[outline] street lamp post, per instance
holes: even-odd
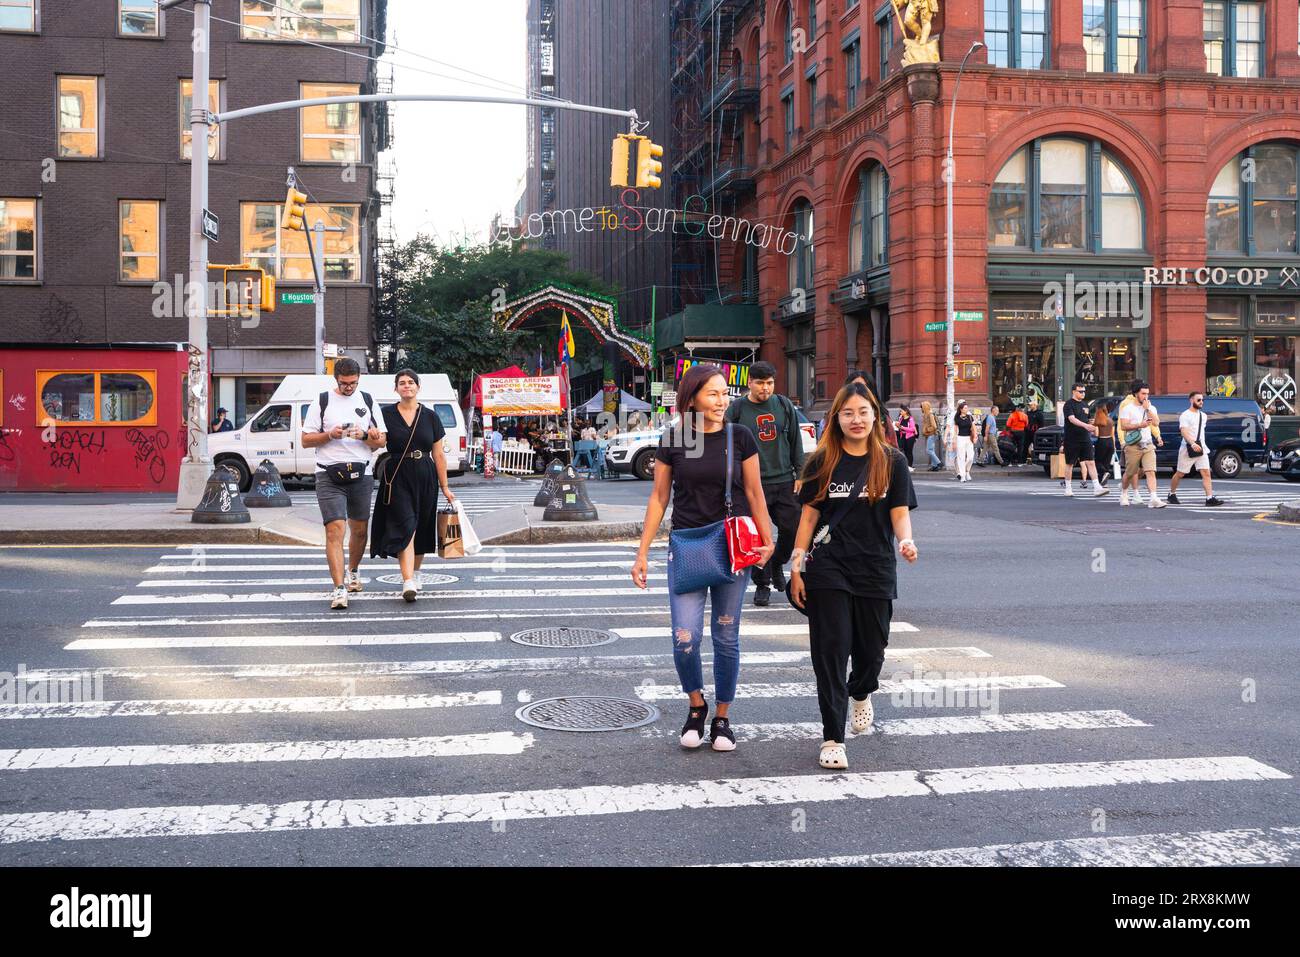
[[[963,58],[957,72],[949,118],[948,142],[945,165],[946,201],[946,359],[945,367],[947,416],[946,414],[945,436],[954,421],[955,391],[954,331],[955,318],[954,301],[953,200],[953,183],[955,176],[953,145],[955,115],[961,76],[969,57],[978,49],[985,46],[981,41],[975,40]],[[953,451],[950,446],[945,457],[953,461]]]

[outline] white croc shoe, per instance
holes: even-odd
[[[844,744],[832,741],[825,741],[821,747],[818,760],[819,765],[823,768],[834,770],[844,770],[848,768],[846,748]]]
[[[854,734],[862,734],[870,731],[874,718],[874,709],[869,695],[864,701],[851,700],[852,708],[851,712],[850,727]]]

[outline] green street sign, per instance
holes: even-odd
[[[958,311],[954,313],[955,321],[983,321],[985,317],[984,311]]]
[[[943,331],[947,329],[947,322],[933,322],[925,323],[924,330],[928,332]]]
[[[314,294],[310,292],[281,292],[281,304],[310,304],[314,302]]]

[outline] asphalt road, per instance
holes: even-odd
[[[630,545],[516,546],[425,569],[453,576],[408,606],[375,580],[346,613],[327,611],[323,556],[292,548],[0,548],[0,671],[69,669],[22,683],[29,699],[0,709],[0,864],[677,864],[840,859],[872,863],[1300,863],[1297,644],[1294,603],[1300,528],[1198,506],[1156,511],[1085,499],[1062,500],[1042,477],[986,478],[964,486],[918,473],[917,565],[903,570],[874,734],[850,739],[847,776],[817,768],[817,715],[803,619],[780,600],[743,615],[741,691],[732,713],[741,746],[734,753],[682,752],[674,739],[686,712],[671,663],[665,580],[651,577],[651,595],[629,586]],[[663,714],[643,729],[581,734],[532,728],[514,716],[522,704],[562,695],[610,695],[655,705]],[[507,640],[520,629],[562,626],[615,629],[618,640],[592,648],[534,648]],[[52,679],[99,670],[84,702],[55,707],[30,699]],[[1283,483],[1266,480],[1219,488],[1228,501]],[[618,495],[646,495],[648,483],[624,483]],[[365,563],[366,576],[395,573],[388,563]]]

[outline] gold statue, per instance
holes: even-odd
[[[902,66],[918,63],[936,63],[940,61],[938,38],[930,38],[931,24],[939,9],[938,0],[890,0],[898,19],[904,46]]]

